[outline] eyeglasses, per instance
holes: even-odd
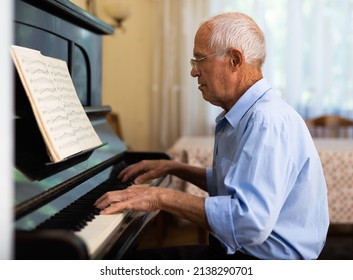
[[[218,52],[199,58],[192,58],[190,61],[190,65],[191,63],[192,70],[196,70],[197,72],[198,68],[198,63],[203,61],[210,57],[215,56],[226,52],[229,50],[223,50]]]

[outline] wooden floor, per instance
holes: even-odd
[[[168,214],[162,213],[153,221],[148,229],[144,232],[143,237],[139,246],[140,249],[146,249],[160,247],[194,244],[207,244],[207,233],[189,222],[178,220]],[[343,230],[335,228],[329,231],[329,234],[324,248],[319,259],[324,260],[353,260],[353,229]]]

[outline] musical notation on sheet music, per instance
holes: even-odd
[[[17,62],[20,75],[30,100],[42,132],[49,143],[55,146],[55,148],[49,145],[49,149],[61,160],[69,156],[102,144],[98,136],[95,132],[82,106],[78,97],[65,61],[43,55],[38,51],[21,47],[13,46]]]

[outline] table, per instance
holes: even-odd
[[[328,189],[328,196],[330,216],[330,222],[338,224],[353,224],[353,138],[314,138],[314,142],[319,154],[322,164]]]
[[[314,138],[314,142],[321,160],[327,184],[328,192],[328,198],[331,224],[353,224],[353,138]],[[212,165],[214,137],[181,137],[167,152],[176,160],[193,165],[204,167]],[[207,193],[201,190],[195,186],[177,179],[173,179],[172,183],[175,188],[179,188],[196,195],[207,196]]]

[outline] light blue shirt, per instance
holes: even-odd
[[[225,245],[228,255],[238,250],[261,259],[316,259],[324,246],[329,223],[327,188],[320,160],[312,139],[305,123],[299,114],[274,93],[266,80],[262,79],[253,85],[236,103],[229,112],[220,114],[216,121],[213,167],[206,170],[209,195],[205,203],[206,214],[213,235]]]

